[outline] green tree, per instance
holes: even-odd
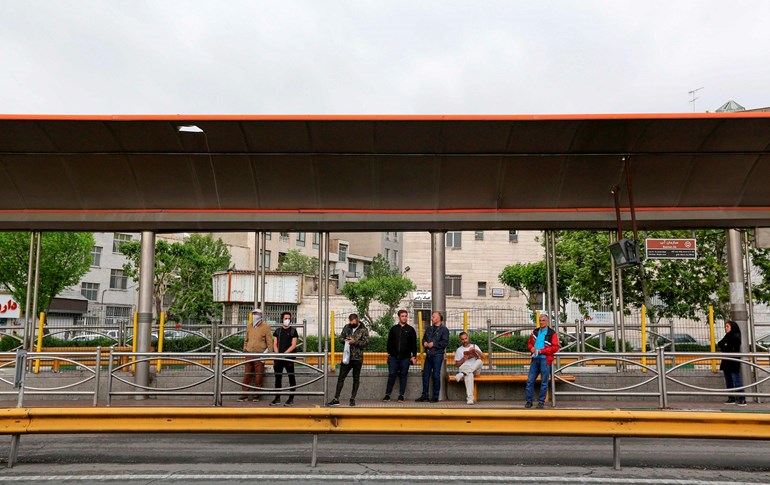
[[[279,262],[278,271],[293,272],[298,272],[307,275],[318,275],[318,258],[308,256],[303,254],[298,250],[291,248]]]
[[[649,316],[652,321],[671,317],[698,318],[698,312],[705,312],[710,304],[715,307],[715,314],[723,316],[729,314],[729,300],[726,264],[726,239],[724,230],[695,230],[698,247],[698,258],[694,260],[654,260],[645,258],[644,251],[640,251],[650,298],[647,302]],[[609,235],[607,231],[560,231],[556,237],[557,266],[569,274],[569,293],[572,299],[578,303],[582,311],[587,312],[588,308],[611,304],[611,270],[609,248]],[[646,304],[641,282],[641,271],[637,268],[627,268],[622,271],[623,279],[624,303],[632,307]],[[643,233],[640,243],[646,238],[691,238],[694,231],[651,231]]]
[[[344,285],[341,291],[355,306],[358,314],[370,329],[380,335],[386,335],[393,322],[393,314],[400,303],[409,292],[417,288],[412,281],[404,276],[398,269],[392,266],[381,254],[374,257],[367,275],[357,282],[349,282]],[[387,307],[386,314],[375,321],[370,314],[370,306],[373,301],[379,302]]]
[[[38,309],[32,309],[32,313],[36,314],[38,310],[47,310],[52,299],[63,290],[78,283],[81,277],[89,271],[91,263],[91,252],[94,245],[93,234],[80,232],[42,232],[38,302]],[[30,232],[1,232],[0,237],[0,285],[7,287],[23,309],[26,305],[27,278]]]
[[[545,261],[530,263],[516,263],[505,267],[498,277],[501,282],[524,294],[526,298],[529,309],[535,311],[538,307],[538,302],[540,298],[547,286],[547,274]],[[557,273],[560,307],[565,308],[569,298],[567,282],[569,280],[567,268],[560,268]]]
[[[193,234],[182,242],[170,242],[164,239],[157,240],[155,247],[155,264],[153,284],[153,298],[156,315],[162,311],[164,298],[169,294],[172,300],[168,306],[168,319],[176,321],[186,319],[200,321],[208,321],[221,315],[221,306],[213,301],[213,272],[229,269],[231,259],[227,247],[221,239],[214,240],[210,235]],[[141,244],[138,240],[121,244],[120,251],[129,259],[123,268],[126,275],[138,282],[138,272]]]

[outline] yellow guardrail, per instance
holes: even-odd
[[[0,434],[99,433],[165,433],[172,432],[195,433],[241,433],[245,432],[264,433],[372,434],[467,434],[634,437],[770,439],[770,414],[760,413],[612,410],[566,410],[548,409],[536,412],[525,410],[442,409],[324,408],[261,409],[249,408],[181,408],[156,407],[150,408],[8,408],[0,410]]]

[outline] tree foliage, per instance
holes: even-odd
[[[307,275],[318,275],[318,258],[308,256],[303,254],[297,249],[290,249],[281,260],[277,268],[278,271],[293,272],[298,272]]]
[[[547,271],[545,261],[530,263],[516,263],[505,267],[498,277],[502,283],[516,290],[521,292],[525,295],[529,309],[535,311],[538,307],[538,303],[547,286]],[[557,273],[560,306],[564,307],[569,299],[567,282],[569,278],[568,277],[565,269],[561,269]]]
[[[168,320],[178,321],[183,320],[208,321],[221,315],[221,306],[213,301],[213,272],[229,269],[231,260],[227,245],[220,239],[214,240],[210,235],[192,234],[182,242],[170,242],[164,239],[157,239],[155,247],[155,265],[153,283],[153,298],[156,315],[162,311],[164,298],[169,294],[172,300],[168,306]],[[123,268],[125,273],[135,281],[139,279],[138,271],[141,248],[139,240],[121,244],[120,251],[129,259]]]
[[[730,314],[726,254],[726,239],[724,230],[699,230],[694,232],[698,248],[698,258],[693,260],[667,260],[647,259],[642,249],[640,253],[650,297],[647,303],[649,316],[654,321],[663,318],[683,317],[697,319],[699,312],[706,312],[709,305],[714,306],[716,315],[723,316]],[[582,311],[586,312],[588,308],[611,304],[611,272],[608,231],[564,231],[557,233],[557,265],[570,273],[569,290],[572,299],[578,303]],[[641,282],[640,268],[627,268],[622,271],[624,299],[625,305],[638,307],[645,303]],[[693,238],[693,231],[651,231],[640,234],[640,246],[646,238]],[[623,236],[631,239],[631,233]]]
[[[368,273],[359,282],[346,282],[341,291],[354,305],[358,314],[370,329],[380,335],[386,335],[393,322],[393,314],[400,303],[410,291],[417,289],[412,281],[404,276],[397,268],[392,266],[381,254],[374,257]],[[379,302],[388,307],[385,316],[375,321],[370,314],[370,304],[375,301]]]
[[[93,234],[80,232],[43,232],[41,241],[40,270],[38,300],[38,309],[32,309],[32,313],[36,314],[38,310],[46,310],[55,296],[65,289],[78,283],[81,277],[89,271],[91,263],[91,252],[94,244]],[[30,232],[0,232],[0,284],[8,288],[23,309],[26,305],[26,296]]]

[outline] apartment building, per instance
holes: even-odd
[[[519,262],[536,262],[543,259],[544,251],[538,239],[542,233],[538,231],[449,231],[445,237],[445,252],[446,270],[445,287],[447,311],[484,307],[526,308],[526,300],[523,295],[500,282],[498,277],[505,266]],[[414,309],[429,309],[431,305],[431,235],[427,232],[408,232],[403,234],[403,265],[407,276],[415,282],[417,289],[411,297]]]

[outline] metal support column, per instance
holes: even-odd
[[[259,283],[260,269],[262,261],[262,257],[261,257],[263,249],[261,246],[261,231],[255,231],[254,234],[255,241],[254,250],[254,269],[253,292],[253,305],[252,310],[260,307],[259,306],[260,300],[259,295],[260,285]]]
[[[553,322],[552,324],[554,329],[558,335],[560,322],[559,313],[559,306],[558,283],[557,273],[556,254],[556,249],[555,231],[550,231],[550,236],[551,242],[550,246],[551,254],[551,272],[553,292]]]
[[[35,333],[35,318],[38,314],[37,310],[38,308],[38,301],[40,277],[40,265],[41,249],[42,233],[38,231],[35,252],[35,265],[34,270],[35,276],[34,280],[33,297],[32,305],[30,315],[31,319],[30,332],[31,337],[29,351],[34,351],[35,341],[34,337]]]
[[[727,229],[727,249],[728,275],[730,295],[730,318],[737,323],[742,336],[741,341],[741,353],[750,353],[748,319],[748,315],[745,297],[745,286],[743,262],[740,233],[735,229]],[[741,376],[745,386],[753,382],[751,378],[752,374],[746,365],[741,365]]]
[[[446,231],[439,231],[437,232],[431,232],[431,283],[432,311],[439,311],[446,316],[446,301],[445,286],[446,270],[445,257]]]
[[[141,238],[141,247],[139,269],[139,301],[137,321],[136,348],[138,353],[149,352],[150,346],[153,311],[154,268],[155,246],[155,233],[151,231],[143,231]],[[149,361],[136,363],[135,384],[146,388],[149,384]],[[135,399],[146,399],[147,395],[137,395]]]
[[[748,323],[750,346],[750,351],[755,354],[756,350],[756,339],[754,313],[753,286],[751,276],[752,263],[748,231],[744,231],[743,234],[745,265],[745,274],[747,297]],[[751,366],[750,370],[752,377],[752,382],[756,383],[758,379],[758,372],[756,366]],[[758,392],[759,390],[756,386],[751,391]],[[761,398],[755,397],[758,403],[762,402]],[[751,358],[753,363],[755,358]]]
[[[319,264],[318,277],[318,306],[317,331],[319,342],[319,351],[322,351],[326,356],[330,349],[330,342],[332,346],[334,335],[330,335],[328,323],[329,308],[328,291],[329,266],[328,262],[329,258],[329,232],[321,232],[319,235],[318,259]],[[323,403],[327,403],[328,393],[329,360],[325,357],[323,360]]]
[[[613,436],[613,467],[616,471],[621,469],[620,460],[620,438],[616,436]]]
[[[30,233],[30,240],[28,258],[27,285],[24,315],[24,338],[22,348],[32,351],[33,349],[34,334],[32,331],[34,325],[30,313],[31,298],[30,297],[32,291],[33,277],[33,257],[35,236],[36,232],[32,231]]]
[[[550,321],[552,314],[552,288],[550,274],[551,274],[550,243],[549,231],[544,231],[545,253],[546,275],[546,286],[543,301],[543,306]],[[533,325],[536,327],[540,324],[536,320]]]

